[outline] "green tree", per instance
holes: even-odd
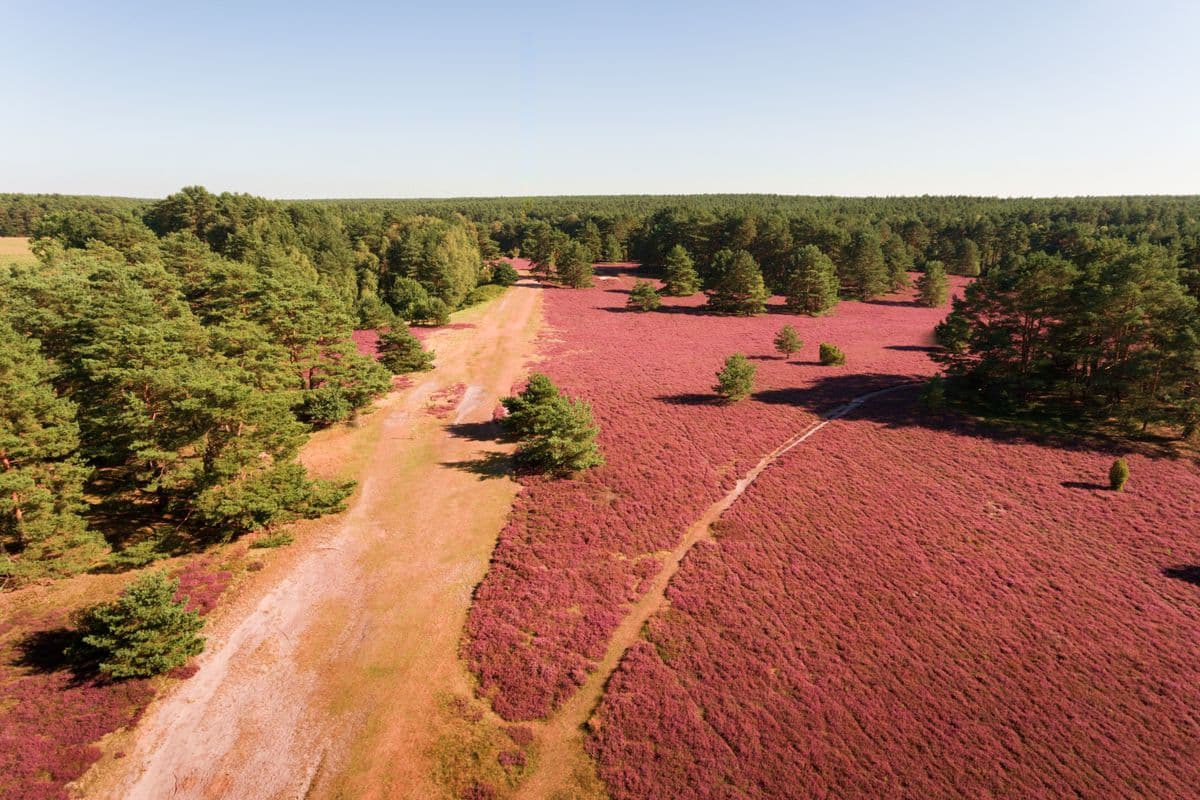
[[[764,285],[762,274],[752,256],[744,250],[734,251],[722,250],[714,258],[714,273],[720,276],[708,294],[708,307],[713,311],[747,316],[764,313],[769,295]]]
[[[932,260],[926,263],[924,273],[917,278],[918,299],[921,305],[932,308],[945,305],[948,300],[948,284],[943,262],[936,260]]]
[[[736,353],[727,357],[722,368],[716,374],[717,382],[713,388],[714,392],[728,402],[736,402],[746,398],[753,392],[757,369],[742,353]]]
[[[565,247],[556,265],[558,279],[565,285],[574,288],[587,288],[592,286],[593,266],[590,253],[587,248],[576,242],[572,242]]]
[[[379,361],[392,373],[397,375],[413,372],[429,370],[433,368],[434,353],[425,350],[421,342],[406,329],[402,327],[380,332],[378,346]]]
[[[180,666],[204,649],[204,639],[197,635],[204,625],[197,611],[187,611],[185,599],[174,599],[180,585],[160,570],[141,575],[115,601],[92,607],[80,616],[80,640],[67,651],[76,662],[97,664],[99,671],[115,679],[150,677]]]
[[[1127,462],[1124,458],[1117,458],[1112,464],[1109,473],[1109,480],[1111,489],[1118,492],[1122,491],[1130,476],[1130,471]]]
[[[820,343],[819,348],[819,360],[822,365],[827,366],[837,366],[844,365],[846,361],[845,353],[838,347],[830,343]]]
[[[960,241],[956,249],[956,272],[962,276],[975,277],[981,274],[979,247],[973,240],[966,238]]]
[[[655,311],[661,306],[661,297],[650,282],[642,280],[637,280],[631,290],[626,303],[628,307],[644,311]]]
[[[788,276],[786,292],[788,308],[793,311],[801,312],[816,316],[828,313],[835,307],[838,301],[839,285],[835,265],[817,246],[809,244],[802,247],[793,257],[791,269]]]
[[[492,273],[492,282],[502,286],[510,286],[515,284],[519,279],[519,274],[509,261],[498,261],[495,266]]]
[[[466,296],[477,284],[482,270],[482,260],[476,234],[465,225],[431,217],[418,217],[406,221],[396,226],[390,234],[393,238],[388,250],[386,261],[388,273],[396,278],[407,277],[417,280],[428,292],[431,297],[439,298],[451,309],[458,308]]]
[[[700,283],[693,261],[687,250],[680,245],[676,244],[671,249],[666,256],[664,264],[664,293],[673,296],[690,296],[699,291]]]
[[[889,287],[888,272],[878,236],[872,230],[859,230],[852,236],[843,268],[839,272],[842,294],[860,300],[869,300],[885,293]]]
[[[598,432],[589,403],[563,396],[546,375],[533,374],[525,390],[520,395],[503,398],[502,403],[509,412],[504,425],[519,441],[516,457],[519,463],[553,474],[565,474],[601,465],[604,461],[596,441]]]
[[[620,240],[613,234],[607,234],[604,238],[602,259],[610,263],[623,262],[626,256],[625,249],[622,245]]]
[[[428,292],[420,282],[414,279],[406,277],[398,277],[392,283],[388,292],[388,303],[399,318],[406,320],[413,320],[420,310],[427,308],[430,298]]]
[[[74,402],[57,396],[51,383],[56,371],[40,353],[36,342],[23,337],[0,319],[0,545],[6,558],[0,564],[0,578],[71,574],[85,568],[105,551],[102,538],[87,529],[80,515],[83,506],[82,487],[88,471],[78,458],[79,435]]]
[[[909,286],[908,272],[913,271],[913,258],[902,238],[896,235],[891,235],[883,244],[882,250],[887,269],[889,290],[894,292]]]
[[[790,325],[786,325],[777,332],[774,341],[775,350],[780,353],[786,358],[799,351],[803,347],[803,343],[794,327]]]

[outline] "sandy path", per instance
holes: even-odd
[[[832,422],[847,415],[872,398],[912,385],[904,383],[861,395],[823,415],[822,419],[791,437],[765,456],[738,481],[730,491],[707,508],[701,517],[691,525],[678,545],[665,559],[663,567],[641,599],[631,607],[611,638],[603,658],[578,691],[543,723],[534,725],[539,745],[539,756],[534,768],[521,785],[515,797],[527,800],[544,800],[569,789],[575,779],[574,773],[585,758],[584,749],[585,725],[601,700],[605,686],[627,649],[640,640],[643,627],[647,620],[666,605],[666,589],[687,553],[699,542],[711,539],[711,527],[766,468],[783,455],[808,440]]]
[[[525,280],[494,303],[461,315],[477,327],[435,333],[428,344],[437,352],[437,370],[417,378],[418,385],[386,398],[348,448],[370,447],[355,458],[360,489],[346,513],[299,530],[296,554],[283,580],[261,587],[211,635],[197,674],[155,703],[139,727],[130,754],[89,790],[91,796],[134,800],[170,798],[437,797],[426,759],[440,695],[448,691],[469,692],[470,681],[457,653],[472,588],[480,579],[517,487],[505,477],[485,481],[460,466],[503,447],[453,434],[449,423],[489,422],[495,403],[523,373],[541,317],[541,292]],[[469,385],[452,420],[437,420],[424,411],[430,393],[458,383]]]

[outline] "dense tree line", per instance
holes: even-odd
[[[161,200],[0,194],[0,235],[34,236],[39,262],[0,273],[0,528],[7,574],[67,573],[93,562],[106,545],[81,517],[83,486],[155,511],[174,522],[222,536],[337,507],[348,488],[311,480],[293,458],[309,430],[352,416],[389,385],[388,369],[358,355],[349,336],[354,327],[380,328],[391,369],[424,369],[430,363],[404,325],[444,322],[452,310],[488,296],[480,287],[516,279],[500,255],[527,255],[544,274],[570,286],[589,286],[594,262],[634,259],[662,275],[668,296],[706,291],[712,311],[757,314],[770,293],[783,294],[794,312],[829,314],[840,298],[869,299],[907,285],[909,271],[920,271],[919,300],[932,306],[946,302],[945,274],[980,276],[940,330],[951,390],[966,388],[1000,407],[1052,405],[1093,416],[1196,428],[1196,303],[1200,293],[1200,197],[1132,197],[1055,199],[790,197],[771,195],[642,196],[403,200],[279,201],[189,187]],[[637,306],[652,309],[658,294],[643,288]]]
[[[1184,283],[1178,257],[1166,246],[1097,237],[1078,240],[1054,252],[1036,252],[1007,258],[971,284],[937,333],[953,392],[1003,411],[1036,409],[1144,428],[1152,424],[1172,426],[1190,436],[1200,423],[1200,322],[1194,288]]]

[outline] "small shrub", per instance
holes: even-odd
[[[1117,458],[1113,463],[1109,471],[1109,481],[1111,490],[1121,492],[1128,481],[1130,474],[1129,468],[1127,462],[1124,458]]]
[[[187,610],[185,602],[175,599],[180,583],[159,570],[143,575],[127,588],[116,601],[93,606],[80,616],[80,640],[67,649],[68,656],[78,663],[96,663],[100,672],[117,679],[150,677],[180,666],[203,650],[205,640],[197,635],[204,624],[198,612]]]
[[[756,367],[750,363],[743,354],[738,353],[729,356],[725,361],[724,366],[716,373],[717,383],[713,388],[717,394],[729,402],[737,402],[749,396],[753,392]]]
[[[828,343],[821,343],[819,347],[819,360],[822,365],[831,366],[844,365],[846,361],[845,355],[841,349],[835,345]]]
[[[254,549],[271,549],[292,544],[294,541],[294,536],[290,533],[283,531],[273,533],[269,534],[252,542],[249,546]]]
[[[660,295],[649,281],[637,280],[634,285],[627,299],[627,306],[636,309],[647,312],[657,310],[661,305],[661,299]]]
[[[803,343],[794,327],[790,325],[786,325],[777,332],[774,341],[775,350],[788,358],[793,354],[800,351],[803,347]]]
[[[519,275],[515,268],[508,261],[502,261],[497,263],[493,269],[492,278],[492,283],[497,285],[506,287],[515,284],[519,279]]]
[[[353,410],[351,404],[342,391],[336,387],[321,387],[304,392],[302,403],[297,410],[297,415],[302,421],[307,422],[315,427],[326,427],[349,417]]]
[[[421,342],[406,329],[399,327],[380,333],[377,350],[380,363],[395,375],[433,369],[434,353],[425,350]]]

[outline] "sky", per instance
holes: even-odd
[[[961,194],[1012,196],[1200,193],[1200,4],[1197,0],[957,2],[653,2],[308,2],[72,2],[0,0],[0,68],[5,76],[0,125],[0,192],[53,192],[159,197],[189,185],[275,197],[422,197],[575,194],[740,192],[855,195]]]

